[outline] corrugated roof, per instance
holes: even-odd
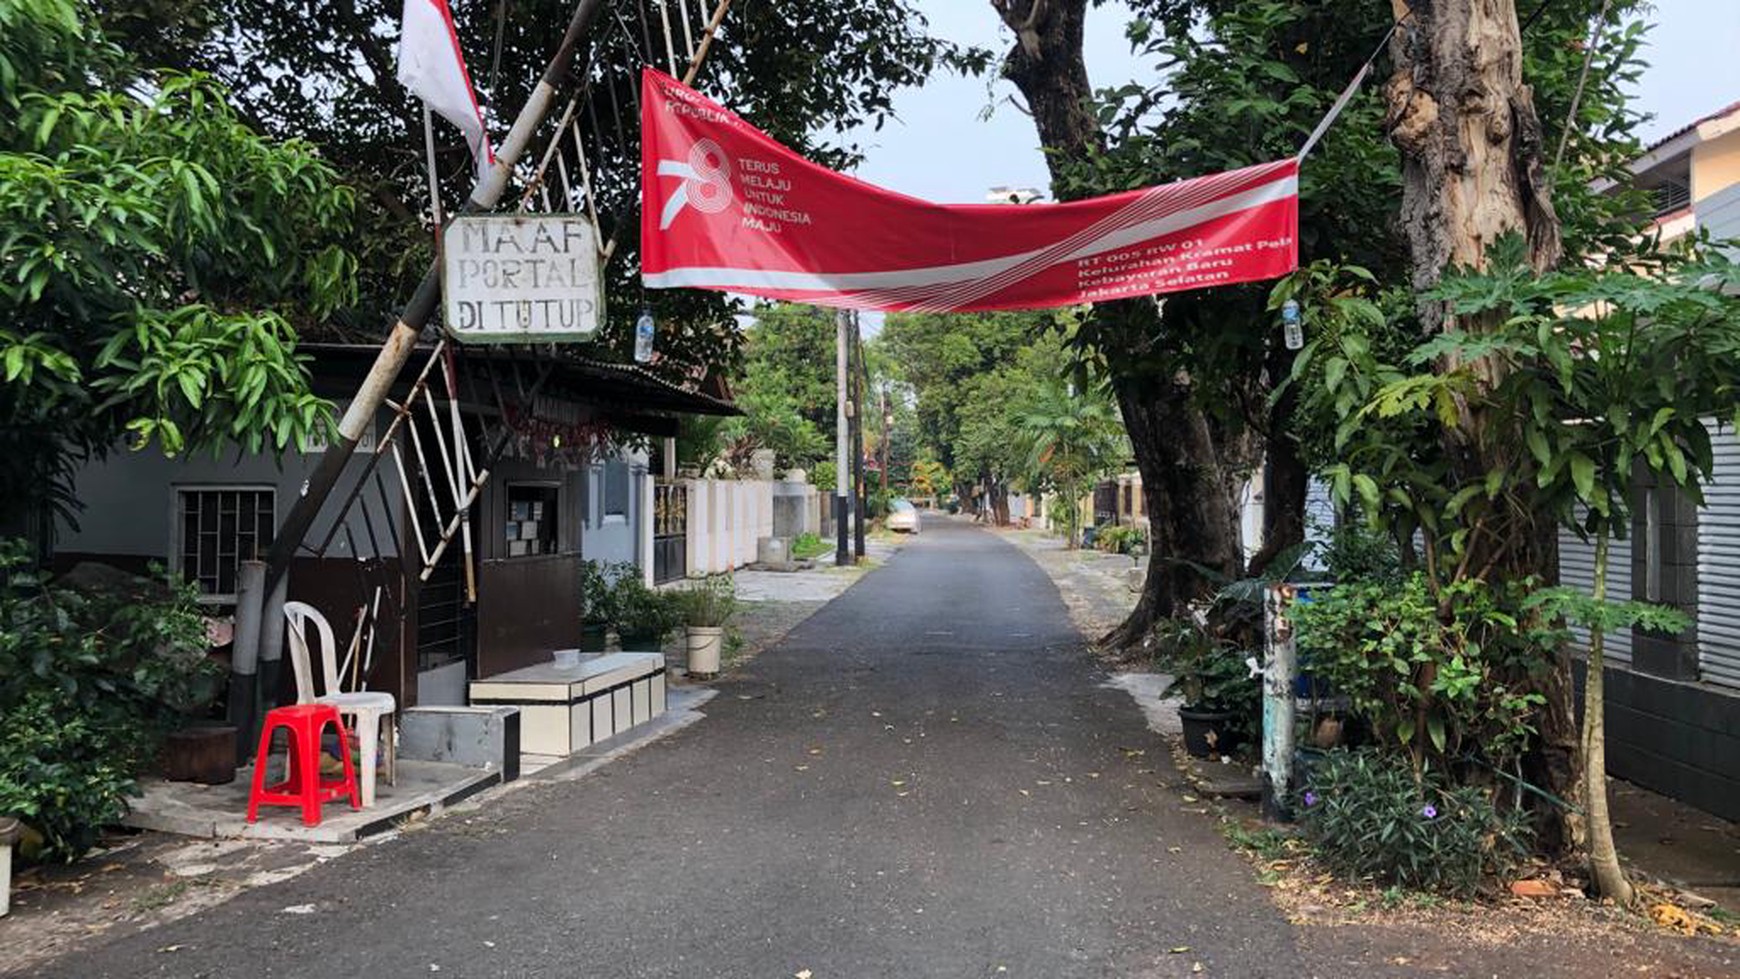
[[[1740,110],[1740,101],[1737,101],[1697,119],[1683,126],[1648,146],[1644,152],[1644,156],[1677,139],[1701,125],[1712,120],[1723,117]]]
[[[545,355],[530,358],[504,347],[477,345],[460,347],[460,359],[490,362],[516,363],[527,366],[549,362],[556,366],[551,381],[573,398],[611,410],[650,414],[740,415],[742,411],[729,401],[675,384],[637,365],[615,363],[568,355],[552,357]],[[371,361],[380,348],[370,344],[304,342],[297,349],[314,355],[317,362],[324,358],[347,361]],[[420,364],[432,346],[426,343],[417,345],[423,357],[413,354],[413,362]]]

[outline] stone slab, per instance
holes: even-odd
[[[252,768],[239,769],[235,782],[214,786],[149,779],[141,781],[142,796],[132,801],[132,809],[121,823],[137,828],[202,838],[238,838],[288,840],[315,843],[348,843],[393,829],[413,814],[437,811],[501,781],[501,773],[445,763],[399,759],[396,786],[378,780],[375,806],[355,812],[345,801],[332,801],[323,806],[320,825],[304,827],[298,807],[262,806],[258,823],[247,823],[246,814]]]

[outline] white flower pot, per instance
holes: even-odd
[[[715,675],[719,672],[723,633],[723,627],[688,626],[686,632],[686,670],[688,674],[703,677]]]

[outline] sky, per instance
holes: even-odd
[[[866,159],[856,172],[862,179],[915,196],[939,202],[983,202],[990,186],[1046,188],[1048,181],[1031,120],[1005,99],[1016,92],[1010,83],[940,74],[921,88],[901,92],[894,101],[898,117],[877,133],[858,134]],[[1740,98],[1740,0],[1656,0],[1646,68],[1635,94],[1640,108],[1658,117],[1644,125],[1640,135],[1647,143]],[[1152,70],[1131,54],[1122,32],[1128,10],[1116,2],[1089,11],[1085,46],[1091,81],[1096,87],[1123,83]],[[936,35],[958,42],[1005,51],[1012,41],[985,0],[916,0]]]

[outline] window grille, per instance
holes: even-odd
[[[1649,190],[1654,208],[1654,216],[1659,217],[1682,209],[1690,205],[1689,183],[1671,180]]]
[[[253,487],[194,487],[177,489],[176,546],[173,553],[175,571],[198,587],[202,601],[218,603],[234,601],[239,563],[243,560],[263,559],[269,549],[276,524],[274,489]]]

